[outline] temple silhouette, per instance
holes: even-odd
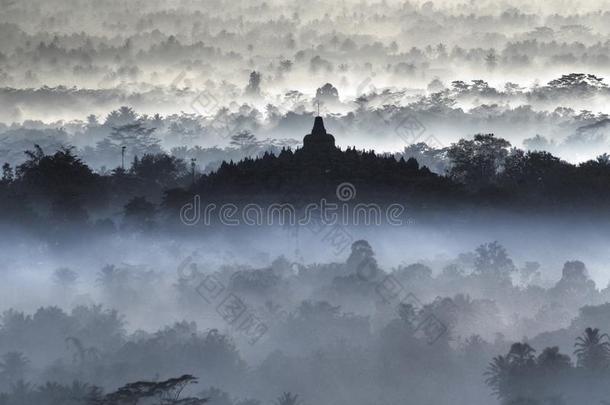
[[[338,184],[349,182],[358,188],[358,194],[364,197],[367,193],[371,198],[382,198],[386,196],[407,195],[411,197],[421,193],[428,195],[444,189],[448,180],[433,173],[425,166],[421,167],[415,159],[397,159],[391,154],[377,154],[372,150],[358,150],[350,146],[343,150],[335,145],[335,137],[326,131],[323,118],[319,115],[315,117],[311,132],[303,137],[303,147],[293,150],[285,147],[277,154],[267,152],[257,157],[248,157],[238,162],[223,162],[215,172],[202,175],[189,190],[212,200],[227,199],[238,202],[242,197],[262,199],[269,196],[274,201],[287,201],[294,195],[317,197],[333,196]]]
[[[316,152],[324,153],[334,151],[336,150],[334,135],[327,133],[327,132],[324,126],[323,118],[320,116],[315,116],[314,125],[310,134],[306,135],[303,140],[303,150],[309,152],[315,153]]]

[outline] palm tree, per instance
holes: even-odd
[[[527,393],[528,386],[521,384],[527,380],[529,375],[536,365],[534,354],[535,350],[527,343],[522,343],[518,342],[513,344],[506,356],[496,356],[489,365],[484,375],[487,377],[485,382],[493,391],[498,398],[506,399],[512,397],[519,393]]]
[[[493,358],[486,371],[484,374],[486,376],[485,383],[492,388],[494,394],[499,398],[505,397],[505,389],[510,371],[511,367],[511,364],[508,356],[504,356],[500,355]]]
[[[598,328],[593,328],[587,327],[584,334],[576,339],[575,347],[577,348],[574,352],[577,357],[577,366],[593,370],[598,370],[607,368],[610,364],[610,337],[606,333],[601,334]]]
[[[534,352],[536,351],[527,343],[523,343],[517,342],[512,345],[509,352],[508,356],[507,356],[511,364],[520,367],[525,367],[534,365],[535,363]]]
[[[281,396],[277,398],[276,403],[275,401],[276,405],[297,405],[298,396],[297,394],[293,394],[289,392],[284,392]]]

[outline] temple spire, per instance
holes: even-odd
[[[319,116],[315,117],[314,125],[312,129],[311,134],[315,136],[323,136],[327,135],[327,133],[324,126],[323,118]]]
[[[304,136],[303,145],[304,150],[323,154],[336,149],[334,137],[326,131],[322,117],[316,116],[314,120],[314,124],[310,134]]]

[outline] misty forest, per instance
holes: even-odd
[[[610,1],[525,0],[311,0],[0,0],[0,405],[555,405],[610,405]]]

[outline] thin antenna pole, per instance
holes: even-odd
[[[192,178],[192,183],[194,186],[195,182],[195,171],[196,163],[195,165],[196,159],[197,158],[191,158],[191,162]]]

